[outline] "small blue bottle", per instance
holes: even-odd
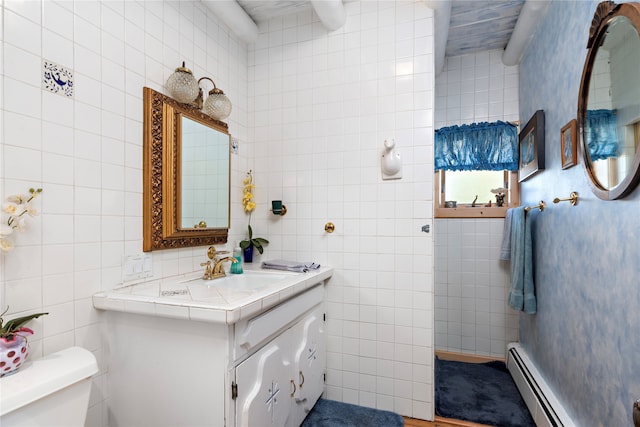
[[[236,262],[232,263],[230,269],[230,273],[233,274],[241,274],[243,273],[242,262],[242,251],[238,243],[236,241],[236,246],[233,251],[233,256],[236,260]]]

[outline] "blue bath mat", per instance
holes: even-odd
[[[435,399],[436,415],[444,417],[503,427],[535,427],[535,424],[505,364],[499,361],[483,363],[468,363],[435,359]]]
[[[395,413],[324,399],[319,399],[300,427],[400,427],[404,426],[404,421],[403,417]]]

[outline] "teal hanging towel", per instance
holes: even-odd
[[[511,308],[530,314],[536,313],[537,309],[533,276],[532,240],[531,235],[531,222],[529,216],[524,207],[513,208],[511,219],[511,269],[510,273],[511,284],[508,301]]]

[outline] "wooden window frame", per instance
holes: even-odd
[[[507,209],[514,207],[520,206],[520,189],[518,179],[518,171],[504,171],[504,179],[509,185],[508,192],[506,200],[507,204],[502,207],[497,207],[493,203],[491,207],[481,206],[473,207],[469,204],[459,205],[455,208],[444,208],[445,197],[444,193],[445,175],[445,170],[437,170],[434,176],[434,192],[436,201],[434,210],[435,218],[504,218],[506,214]]]

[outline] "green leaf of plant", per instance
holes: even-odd
[[[248,226],[248,230],[249,238],[250,241],[252,239],[253,231],[252,233],[252,228],[249,224]]]
[[[4,325],[0,331],[0,336],[4,336],[9,335],[16,331],[25,324],[31,320],[40,317],[49,313],[38,313],[35,314],[24,316],[7,321]]]
[[[252,242],[253,244],[260,254],[264,253],[263,252],[263,248],[261,244],[257,239],[253,239]]]
[[[3,317],[8,311],[9,309],[8,305],[7,307],[0,315],[0,330],[4,329],[3,328]]]
[[[269,243],[269,241],[267,239],[261,238],[259,238],[259,237],[252,240],[257,241],[262,245],[270,244]]]
[[[242,240],[241,242],[240,240],[240,245],[241,249],[245,250],[246,249],[250,246],[251,242],[248,240]]]

